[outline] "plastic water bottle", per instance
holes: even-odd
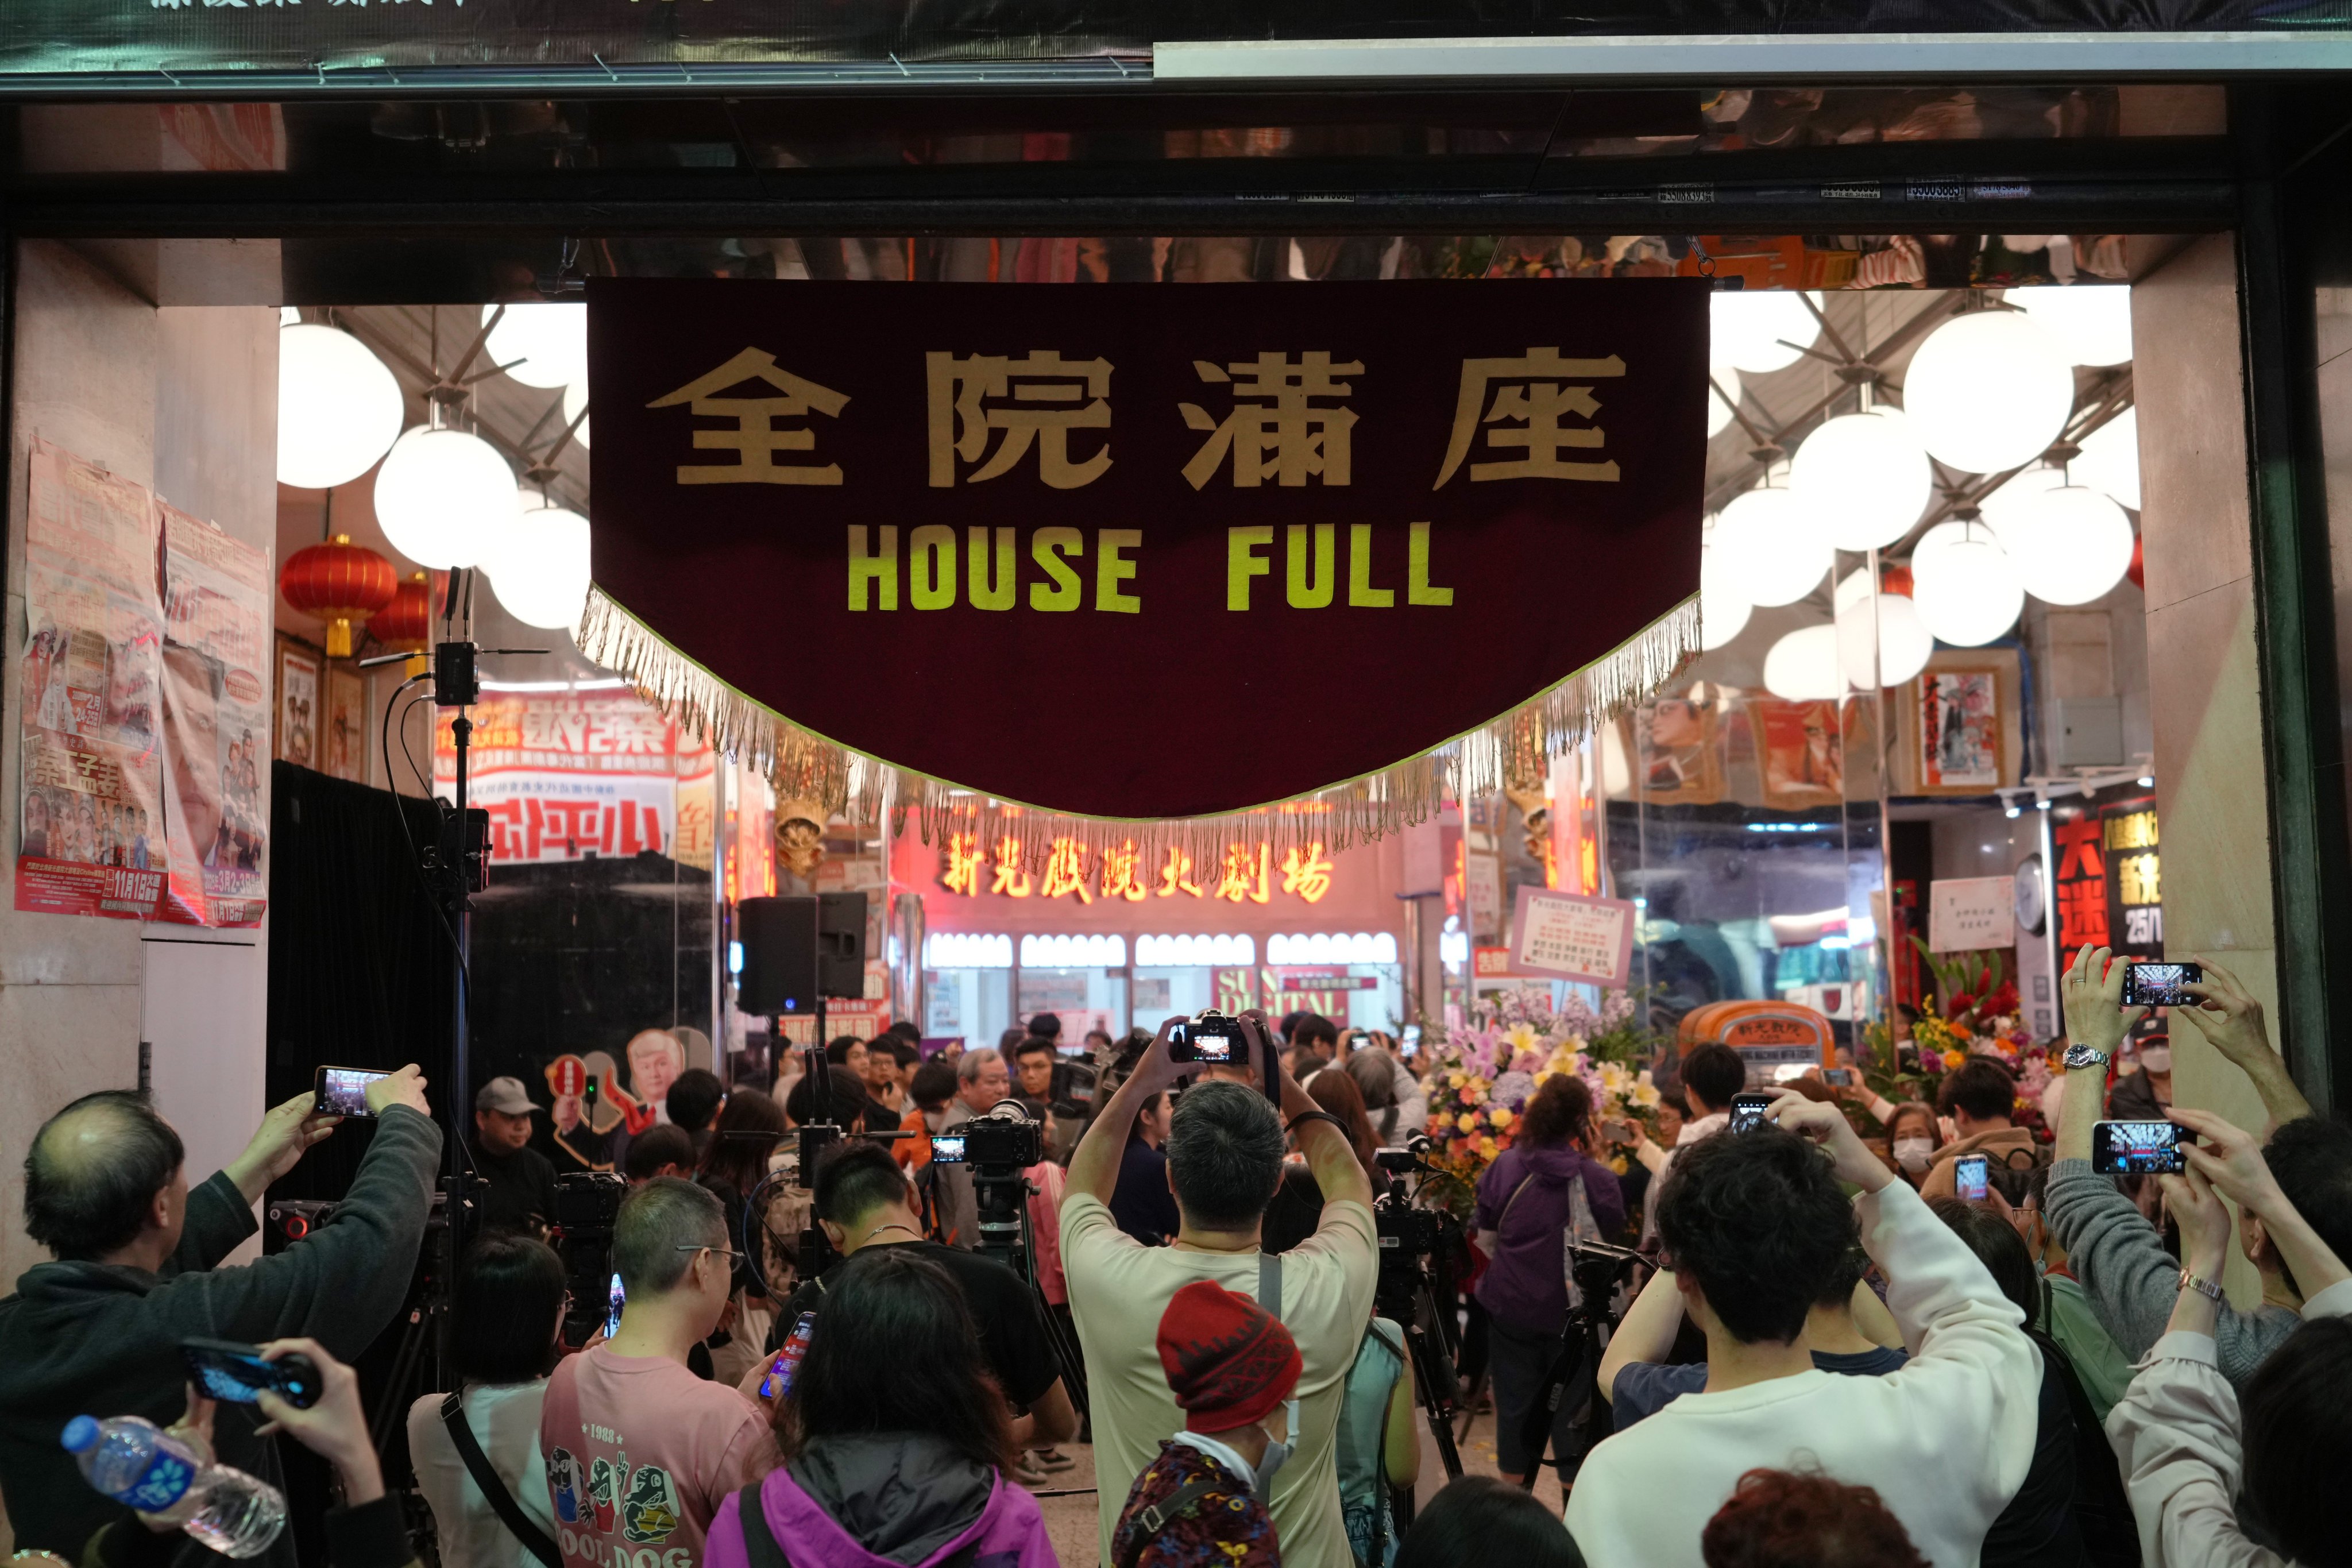
[[[133,1509],[175,1525],[213,1550],[234,1559],[252,1558],[266,1551],[282,1531],[286,1518],[285,1497],[277,1488],[236,1468],[205,1461],[177,1439],[142,1417],[126,1415],[100,1420],[81,1415],[66,1426],[61,1441],[93,1488]]]

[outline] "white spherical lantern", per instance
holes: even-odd
[[[2004,293],[2004,301],[2028,312],[2035,322],[2051,334],[2074,365],[2107,366],[2126,363],[2133,358],[2129,286],[2075,284],[2011,289]]]
[[[2105,492],[2120,504],[2136,511],[2141,508],[2141,493],[2135,410],[2127,408],[2083,439],[2080,455],[2069,465],[2069,477],[2074,483]]]
[[[2049,334],[2021,311],[1985,310],[1957,317],[1931,332],[1911,361],[1904,378],[1904,408],[1928,453],[1955,469],[1987,474],[2021,466],[2039,458],[2060,436],[2074,406],[2074,371]]]
[[[588,405],[589,392],[585,378],[569,383],[565,389],[562,408],[562,416],[567,426],[579,421],[572,438],[584,449],[590,445],[590,426],[593,421],[580,417]]]
[[[1833,552],[1813,515],[1796,492],[1786,489],[1757,489],[1735,498],[1719,514],[1712,543],[1720,569],[1752,605],[1773,606],[1792,604],[1815,590],[1833,563]]]
[[[1774,696],[1791,701],[1834,700],[1844,695],[1844,683],[1841,669],[1838,629],[1833,624],[1804,627],[1782,636],[1768,652],[1761,673],[1765,686]]]
[[[507,304],[484,349],[493,365],[506,366],[506,374],[522,384],[552,390],[585,378],[587,367],[587,316],[584,303],[525,302]],[[494,304],[482,306],[481,320],[487,326],[501,308]]]
[[[1884,547],[1901,538],[1918,519],[1932,492],[1932,473],[1925,449],[1901,411],[1883,409],[1830,419],[1814,430],[1801,446],[1791,464],[1790,485],[1817,517],[1829,542],[1837,549],[1858,552]]]
[[[580,619],[590,584],[591,528],[585,517],[534,496],[503,531],[496,549],[481,562],[500,604],[519,621],[537,628],[569,628]]]
[[[2121,508],[2105,494],[2079,485],[2045,490],[2011,512],[1999,533],[2003,548],[2015,566],[2022,589],[2047,603],[2063,605],[2083,605],[2108,594],[2122,578],[2130,563],[2135,534]]]
[[[1880,686],[1894,687],[1906,683],[1925,668],[1936,641],[1919,617],[1912,599],[1881,590],[1876,596],[1874,617],[1866,572],[1856,571],[1840,582],[1834,596],[1840,656],[1847,684],[1857,690],[1869,690],[1874,679]]]
[[[1821,324],[1800,294],[1791,290],[1718,291],[1711,295],[1711,363],[1750,374],[1767,374],[1793,365],[1820,337]]]
[[[398,438],[404,419],[404,395],[394,376],[373,353],[351,334],[321,324],[297,324],[281,327],[279,340],[278,479],[280,483],[304,489],[331,489],[363,475]]]
[[[1702,649],[1708,652],[1725,646],[1738,637],[1751,617],[1753,606],[1738,587],[1736,578],[1724,568],[1723,558],[1714,546],[1715,519],[1708,519],[1703,535],[1700,582],[1700,612],[1702,626]]]
[[[2053,467],[2039,467],[2021,470],[1979,502],[1982,521],[1992,528],[2006,549],[2009,538],[2004,531],[2009,521],[2028,509],[2032,501],[2043,494],[2068,483],[2066,470]]]
[[[520,510],[517,480],[505,458],[479,437],[467,432],[419,426],[400,437],[378,470],[374,491],[374,509],[388,542],[416,564],[436,570],[474,566],[498,547]]]
[[[2023,591],[2015,568],[1990,531],[1980,522],[1940,524],[1925,535],[1913,555],[1914,605],[1922,623],[1938,640],[1959,647],[1979,647],[2002,636],[2014,626],[2022,609]]]

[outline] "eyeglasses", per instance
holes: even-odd
[[[679,1245],[674,1249],[684,1252],[709,1252],[733,1259],[744,1255],[733,1249],[721,1247],[713,1247],[691,1245]]]

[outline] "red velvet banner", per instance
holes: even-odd
[[[590,284],[594,576],[603,593],[716,679],[812,732],[901,767],[1003,799],[1077,814],[1131,818],[1200,816],[1285,799],[1395,765],[1509,711],[1632,643],[1697,590],[1709,287],[1701,280],[1406,282],[1185,288],[1119,284],[1066,288],[597,279]]]

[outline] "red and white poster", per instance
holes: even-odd
[[[145,920],[160,913],[167,874],[163,804],[163,614],[156,587],[157,509],[147,489],[81,460],[35,437],[29,463],[26,595],[27,632],[20,692],[20,828],[15,907],[20,910]]]
[[[268,825],[263,788],[271,752],[271,575],[268,552],[243,543],[215,526],[158,501],[163,544],[165,641],[163,653],[169,802],[170,880],[162,919],[219,928],[259,925],[267,904],[266,857]]]
[[[1580,980],[1610,989],[1628,984],[1636,910],[1630,901],[1555,893],[1523,885],[1517,894],[1510,956],[1515,972]]]
[[[702,866],[710,863],[710,766],[709,747],[678,729],[632,692],[616,690],[493,698],[467,710],[474,725],[468,759],[468,804],[488,811],[492,863],[507,865],[655,854],[680,859],[698,851]],[[437,714],[435,761],[436,793],[454,798],[456,758],[450,727],[455,710]],[[691,806],[681,832],[681,801],[691,795]]]

